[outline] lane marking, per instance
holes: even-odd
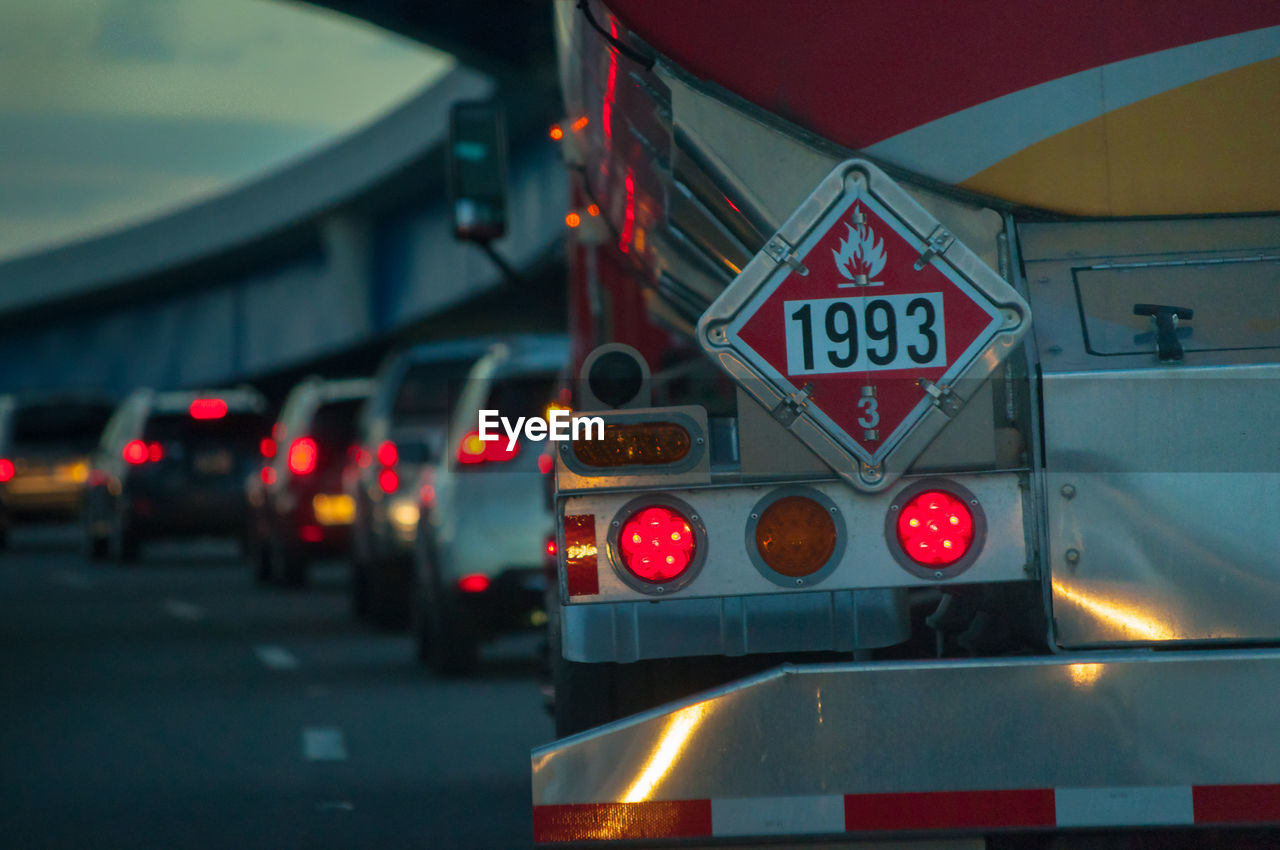
[[[69,571],[59,570],[52,573],[52,579],[57,583],[69,588],[78,589],[87,589],[95,586],[96,582],[89,578],[81,574]]]
[[[259,645],[254,648],[254,652],[260,662],[268,668],[276,670],[293,670],[299,667],[299,661],[293,654],[283,647],[271,645]]]
[[[199,606],[177,599],[170,598],[164,600],[160,607],[164,613],[177,619],[193,622],[204,619],[205,615],[203,610]]]
[[[302,748],[304,758],[310,761],[345,761],[348,756],[342,731],[336,727],[303,727],[302,732]]]

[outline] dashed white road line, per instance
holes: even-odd
[[[75,572],[63,570],[58,570],[51,574],[52,579],[57,583],[70,588],[83,590],[95,586],[96,582],[84,575]]]
[[[268,668],[276,670],[293,670],[299,667],[299,661],[293,654],[283,647],[271,645],[259,645],[254,648],[254,652],[260,662]]]
[[[177,599],[170,598],[164,600],[161,605],[161,609],[164,613],[177,619],[194,622],[204,619],[205,615],[203,610],[199,606]]]
[[[302,748],[304,759],[311,761],[345,761],[348,756],[342,731],[336,727],[303,727],[302,732]]]

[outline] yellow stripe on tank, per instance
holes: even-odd
[[[1145,99],[1095,118],[1031,145],[960,183],[964,188],[1037,207],[1081,215],[1114,216],[1280,211],[1280,57],[1231,70]]]

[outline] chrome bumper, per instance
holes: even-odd
[[[600,839],[801,835],[976,834],[996,830],[1225,824],[1280,825],[1280,735],[1276,735],[1275,706],[1280,694],[1280,650],[1080,654],[1053,658],[788,666],[536,749],[531,756],[535,836],[541,842]]]

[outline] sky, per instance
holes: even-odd
[[[0,260],[125,227],[230,189],[373,120],[452,69],[453,57],[349,18],[301,3],[278,0],[3,0],[0,4]]]

